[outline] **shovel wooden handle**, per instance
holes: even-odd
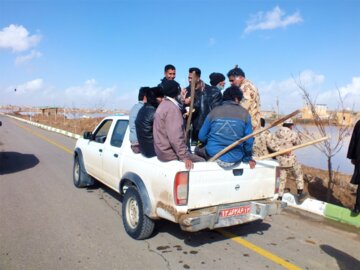
[[[193,71],[192,74],[192,78],[190,86],[191,89],[189,114],[187,120],[186,128],[185,133],[185,142],[187,142],[189,137],[189,131],[190,129],[192,116],[194,103],[195,89],[196,82],[198,78],[197,77],[195,71]]]
[[[269,154],[260,157],[256,157],[253,159],[257,160],[261,160],[274,157],[280,155],[284,154],[291,151],[305,147],[322,142],[323,141],[329,139],[328,135],[324,137],[311,141],[292,147]]]
[[[210,159],[207,161],[214,161],[220,157],[222,155],[235,147],[248,139],[253,137],[269,129],[282,123],[286,120],[296,115],[301,111],[299,110],[297,110],[293,112],[277,120],[276,120],[266,127],[258,130],[236,141],[219,152]]]

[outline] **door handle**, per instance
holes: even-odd
[[[102,152],[104,150],[100,149],[99,148],[99,152]]]
[[[243,175],[243,171],[245,170],[241,169],[233,169],[233,175],[236,176],[242,176]]]
[[[118,158],[118,154],[114,154],[114,157],[117,158]]]

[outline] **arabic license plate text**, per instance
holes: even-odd
[[[245,205],[247,206],[242,206],[226,209],[221,210],[219,214],[220,218],[224,218],[243,215],[250,213],[251,207],[250,205]]]

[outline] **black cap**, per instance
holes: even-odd
[[[158,105],[157,99],[158,97],[162,97],[164,96],[163,91],[164,90],[160,87],[151,87],[153,88],[149,88],[146,92],[147,103],[155,107],[159,106]]]
[[[162,98],[164,97],[164,93],[162,87],[158,86],[156,87],[152,87],[151,89],[155,94],[156,97]]]
[[[210,84],[213,86],[215,86],[219,84],[220,82],[225,81],[225,76],[223,74],[214,72],[209,75],[210,80]]]
[[[181,89],[179,84],[174,80],[165,80],[167,81],[163,81],[162,87],[163,85],[163,91],[164,95],[169,97],[174,98],[180,94]]]

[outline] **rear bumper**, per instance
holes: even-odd
[[[282,209],[286,207],[286,203],[278,201],[251,201],[253,202],[248,202],[233,204],[217,206],[191,211],[190,213],[182,215],[179,220],[179,223],[182,230],[192,232],[198,231],[204,229],[213,229],[231,226],[251,222],[257,220],[263,220],[266,216],[280,214]],[[249,213],[223,218],[220,214],[220,210],[239,207],[240,206],[250,206],[250,209]]]

